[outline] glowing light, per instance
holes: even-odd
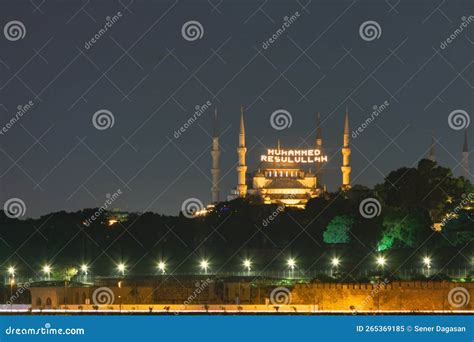
[[[386,258],[383,256],[378,256],[376,260],[377,265],[381,267],[384,267],[386,263]]]
[[[292,270],[294,270],[295,266],[296,268],[296,263],[295,259],[291,258],[289,258],[287,262],[288,267]]]
[[[119,263],[117,266],[118,271],[124,275],[126,269],[126,265],[123,263]]]
[[[427,268],[430,268],[431,266],[431,258],[427,256],[426,255],[423,259],[423,262]]]
[[[200,267],[206,274],[208,269],[209,268],[209,264],[208,260],[204,259],[203,258],[200,262]]]
[[[87,275],[88,273],[89,268],[88,265],[84,264],[80,266],[80,268],[83,274]]]
[[[44,273],[49,276],[51,273],[52,269],[50,265],[47,264],[43,266],[42,271]]]
[[[248,270],[246,271],[250,271],[251,270],[252,262],[250,259],[245,259],[243,263],[244,267]]]
[[[162,273],[163,274],[165,274],[166,268],[166,263],[164,261],[160,261],[157,266],[158,268]]]
[[[338,267],[340,264],[340,259],[336,257],[334,257],[331,261],[331,265],[334,267]]]
[[[111,226],[119,222],[118,221],[117,219],[109,219],[107,223],[109,227],[110,226]]]
[[[11,265],[8,269],[8,273],[12,276],[16,275],[15,274],[15,268],[12,266]]]

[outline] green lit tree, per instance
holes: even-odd
[[[354,219],[346,215],[338,215],[333,218],[329,223],[326,229],[323,233],[323,239],[325,243],[332,244],[338,244],[349,243],[350,241],[349,231],[352,227],[354,223]]]
[[[392,248],[393,247],[410,247],[412,248],[423,242],[430,234],[432,232],[429,227],[429,217],[422,212],[418,211],[403,209],[386,207],[383,222],[382,236],[378,244],[378,250],[380,251]]]

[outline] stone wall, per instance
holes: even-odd
[[[293,287],[291,294],[291,304],[310,304],[317,305],[320,310],[355,310],[359,311],[374,310],[448,310],[457,308],[450,305],[448,298],[451,290],[458,287],[464,288],[469,294],[470,300],[467,304],[462,306],[462,310],[472,310],[474,306],[472,302],[474,298],[474,283],[428,282],[396,282],[391,283],[365,284],[336,284],[326,283],[298,284]],[[453,302],[455,294],[454,289],[451,296]]]
[[[376,284],[358,284],[317,283],[297,284],[287,289],[292,293],[276,304],[272,297],[272,290],[278,287],[277,285],[230,281],[218,282],[203,280],[181,281],[153,282],[145,282],[137,284],[126,280],[119,288],[116,282],[88,287],[68,287],[65,294],[65,286],[34,286],[30,288],[32,308],[58,308],[65,305],[94,305],[98,301],[107,305],[146,305],[150,304],[179,305],[265,305],[272,306],[282,304],[298,306],[307,305],[316,310],[370,311],[375,310],[413,311],[420,310],[474,310],[474,283],[428,282],[383,282]],[[457,293],[458,297],[451,295],[451,303],[464,296],[470,297],[466,304],[459,307],[450,305],[450,291],[456,288],[461,288]],[[105,302],[101,302],[99,290],[103,292]],[[104,289],[113,298],[109,301]]]

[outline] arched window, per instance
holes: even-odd
[[[46,306],[51,306],[52,304],[51,298],[49,296],[46,300]]]

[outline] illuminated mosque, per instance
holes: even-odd
[[[327,189],[320,183],[322,164],[328,161],[328,156],[323,154],[323,147],[320,123],[320,115],[317,116],[317,123],[316,138],[314,148],[308,149],[281,149],[279,141],[276,149],[267,149],[265,154],[260,156],[260,163],[256,171],[252,173],[247,173],[246,154],[247,150],[246,145],[243,109],[241,109],[240,121],[239,142],[237,149],[238,159],[236,187],[226,199],[231,200],[239,197],[254,196],[260,197],[265,204],[275,204],[300,208],[304,208],[309,199],[322,195]],[[212,180],[211,192],[213,204],[220,201],[220,190],[219,186],[220,174],[220,155],[219,136],[217,126],[217,110],[214,115],[214,124],[211,153],[212,159],[212,166],[211,170]],[[351,150],[349,144],[350,136],[348,112],[346,113],[343,137],[341,173],[342,177],[341,190],[350,190],[350,175],[351,171],[350,160]]]

